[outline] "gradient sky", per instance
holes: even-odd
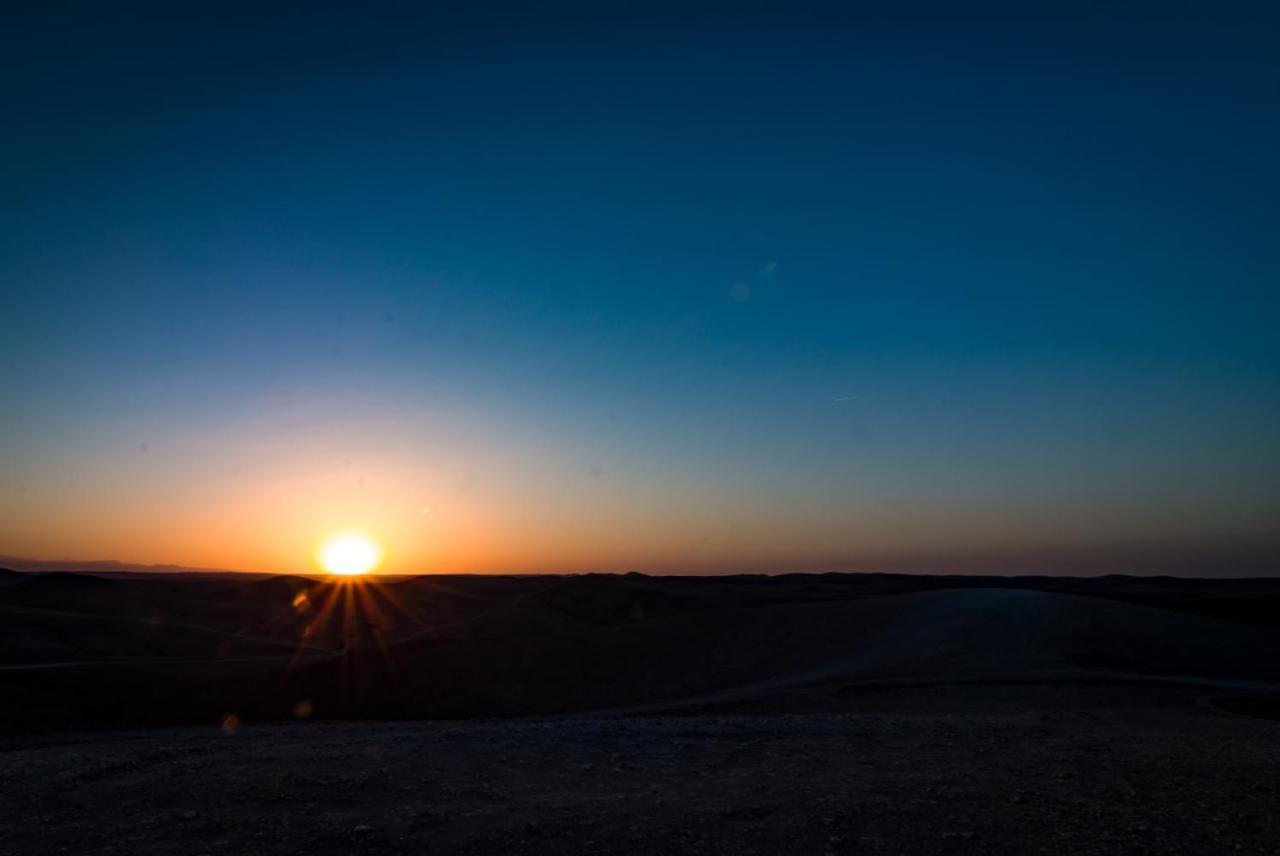
[[[364,527],[387,543],[391,571],[761,571],[862,569],[1250,573],[1280,569],[1280,10],[1271,4],[938,3],[733,8],[431,6],[262,11],[263,4],[86,4],[9,10],[0,29],[0,553],[273,570],[306,570],[315,541],[334,528]]]

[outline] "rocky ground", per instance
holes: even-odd
[[[1280,721],[1223,713],[1200,688],[1138,686],[955,686],[818,694],[791,704],[791,713],[757,707],[701,711],[682,716],[431,723],[320,723],[9,738],[0,743],[0,853],[227,854],[538,853],[1275,853],[1280,851]]]

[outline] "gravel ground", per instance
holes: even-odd
[[[815,695],[789,713],[744,708],[682,716],[435,723],[315,723],[85,735],[4,738],[0,743],[0,853],[224,854],[555,853],[1263,853],[1280,853],[1280,722],[1227,714],[1212,709],[1201,690],[1171,687],[969,687]]]

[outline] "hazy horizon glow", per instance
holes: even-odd
[[[441,8],[359,17],[317,6],[300,19],[250,9],[15,14],[0,55],[8,85],[0,210],[0,554],[282,571],[307,569],[316,544],[334,530],[374,531],[388,552],[382,572],[941,570],[1280,572],[1280,263],[1273,246],[1280,219],[1279,12],[1245,4],[1204,14],[1164,7],[957,10],[940,2],[900,16],[858,9],[757,11],[699,17],[658,9],[613,18],[583,9],[474,14]]]

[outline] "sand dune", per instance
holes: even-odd
[[[683,579],[605,576],[407,579],[351,596],[352,625],[338,621],[304,635],[332,597],[344,600],[331,614],[346,615],[346,591],[305,578],[105,580],[49,574],[0,585],[5,670],[0,680],[15,702],[0,709],[9,721],[52,726],[79,720],[111,723],[212,721],[228,711],[256,720],[288,718],[302,699],[321,717],[428,718],[546,714],[743,701],[816,688],[900,682],[1118,680],[1280,681],[1280,630],[1247,620],[1228,620],[1132,602],[1140,597],[1162,604],[1184,584],[1127,580],[1038,581],[1041,590],[994,578],[829,577]],[[1265,603],[1277,585],[1254,581],[1250,592]],[[1068,586],[1102,596],[1051,590]],[[1233,599],[1242,597],[1231,584],[1222,584]]]
[[[571,626],[538,620],[537,605],[524,602],[453,627],[453,638],[420,639],[390,648],[385,657],[366,651],[357,663],[365,679],[357,686],[355,711],[386,710],[397,716],[456,716],[475,711],[500,714],[563,711],[703,699],[718,694],[749,698],[803,686],[873,681],[1040,678],[1044,676],[1208,678],[1266,680],[1280,677],[1280,636],[1272,630],[1097,598],[1019,590],[962,589],[839,602],[704,611],[604,627]],[[316,664],[299,677],[299,689],[314,694],[334,679],[334,665]],[[485,632],[488,623],[535,630],[528,635],[507,636]]]

